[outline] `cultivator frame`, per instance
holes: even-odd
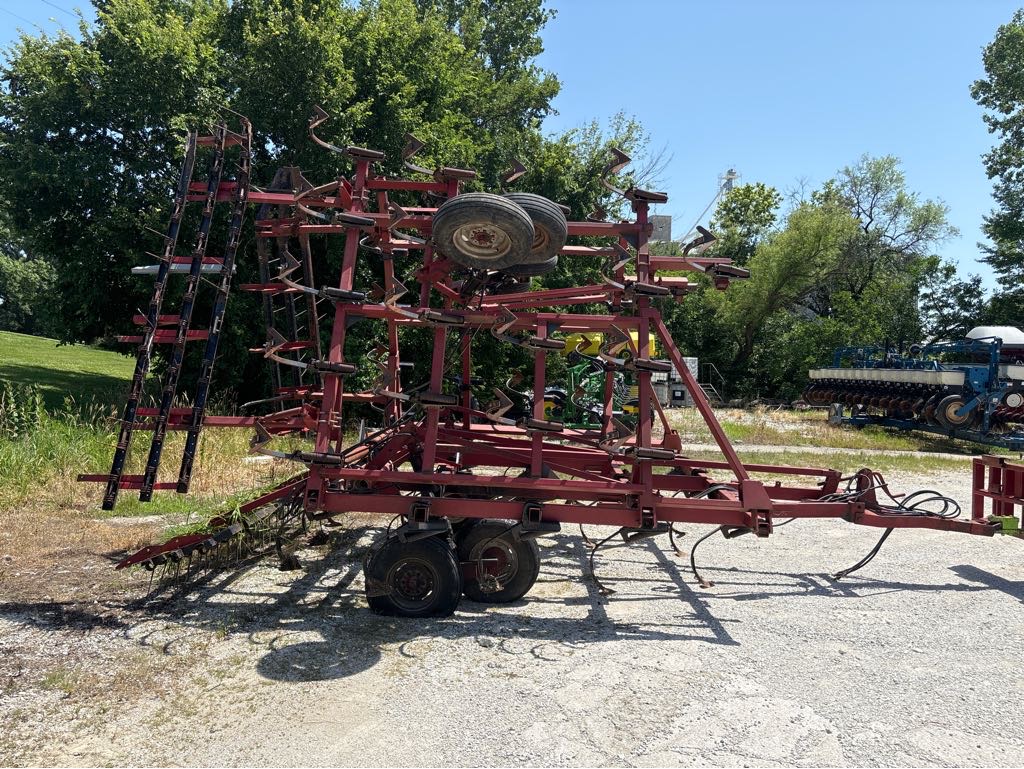
[[[383,153],[356,147],[340,148],[320,140],[314,131],[327,117],[319,109],[310,120],[311,138],[352,165],[352,172],[317,187],[294,169],[281,169],[268,189],[247,188],[248,172],[216,185],[214,200],[258,206],[255,228],[261,281],[239,287],[262,296],[269,337],[259,352],[274,366],[274,394],[264,402],[277,410],[254,417],[211,417],[196,409],[175,423],[173,408],[161,408],[155,425],[137,421],[126,408],[123,432],[146,427],[188,430],[190,439],[204,426],[255,428],[253,451],[296,462],[301,472],[286,488],[311,521],[353,512],[398,516],[402,524],[388,535],[383,548],[404,570],[404,584],[441,579],[436,568],[425,577],[400,559],[407,548],[416,548],[420,562],[436,557],[417,544],[428,538],[454,538],[463,576],[499,596],[509,557],[526,556],[521,544],[568,523],[617,526],[626,540],[672,532],[677,523],[717,524],[725,534],[771,535],[777,518],[835,518],[886,529],[918,527],[990,536],[1005,527],[977,511],[965,520],[886,498],[884,480],[867,469],[845,479],[836,470],[742,463],[662,321],[656,301],[681,301],[694,286],[680,271],[705,275],[719,290],[747,274],[724,259],[699,255],[711,239],[705,232],[678,256],[651,255],[649,207],[668,200],[664,193],[613,187],[613,178],[630,159],[617,150],[606,171],[605,184],[625,198],[634,216],[628,221],[567,221],[568,238],[604,239],[600,245],[565,245],[558,257],[595,260],[604,266],[602,282],[583,286],[495,293],[491,288],[505,280],[502,274],[464,268],[432,242],[432,222],[440,203],[456,198],[475,172],[456,168],[424,169],[410,160],[422,145],[411,137],[404,158],[410,176],[395,179],[374,171]],[[601,333],[600,359],[605,369],[604,412],[599,429],[571,428],[545,417],[546,356],[565,349],[564,335]],[[474,337],[483,332],[532,354],[532,413],[510,418],[511,398],[499,390],[492,404],[478,406],[472,391]],[[650,377],[674,365],[722,455],[720,461],[687,458],[654,393]],[[358,370],[345,356],[346,331],[357,321],[380,325],[376,384],[359,392],[344,385]],[[208,551],[233,534],[227,518],[206,532],[143,550],[119,564],[153,566]],[[405,330],[427,328],[432,340],[429,380],[416,388],[403,381],[401,343]],[[341,237],[345,246],[335,286],[313,286],[312,238]],[[458,550],[459,533],[483,518],[507,521],[506,550],[489,546],[471,557]],[[612,405],[615,375],[626,370],[637,384],[639,405],[635,431],[614,417]],[[347,409],[354,404],[372,404],[381,414],[380,424],[346,442]],[[375,260],[384,281],[372,290],[354,283],[360,258]],[[374,601],[391,571],[366,579],[373,608],[415,615]],[[419,253],[418,266],[411,275],[396,275],[396,253]],[[116,467],[102,479],[115,489],[141,485]],[[312,438],[308,449],[277,449],[275,439],[288,435]],[[751,473],[813,479],[810,487],[757,480]],[[211,184],[190,180],[187,201],[209,200]],[[245,505],[245,514],[282,499],[281,487]],[[334,313],[326,345],[320,338],[319,318]],[[654,338],[669,360],[650,359]],[[186,492],[190,475],[183,471],[174,489]],[[602,308],[596,313],[562,311],[568,306]],[[444,613],[453,606],[431,607],[428,613]],[[151,462],[145,480],[153,488]],[[418,194],[425,205],[408,204]]]

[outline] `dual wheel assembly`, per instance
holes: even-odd
[[[447,257],[464,267],[477,270],[498,271],[520,279],[546,274],[556,267],[559,253],[565,245],[569,231],[564,208],[543,196],[529,193],[511,193],[504,195],[485,193],[465,193],[452,198],[443,204],[433,216],[432,238],[437,249]]]
[[[536,540],[521,536],[517,524],[499,520],[465,521],[451,531],[417,538],[399,533],[391,535],[370,556],[365,565],[366,594],[370,609],[379,614],[409,617],[448,616],[455,611],[463,595],[478,603],[508,603],[520,599],[531,589],[539,574],[540,556]]]

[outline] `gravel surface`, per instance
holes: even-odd
[[[437,766],[520,765],[798,765],[1019,766],[1024,750],[1020,721],[1024,692],[1019,646],[1024,635],[1024,541],[898,530],[868,568],[837,584],[825,575],[855,562],[871,548],[880,532],[835,521],[803,522],[780,528],[770,540],[712,538],[698,549],[698,562],[716,587],[697,588],[686,563],[660,539],[598,553],[598,575],[617,592],[604,598],[586,576],[588,551],[574,530],[543,540],[541,579],[524,601],[502,607],[464,603],[453,617],[439,620],[402,620],[373,616],[364,606],[360,561],[378,530],[358,529],[336,542],[327,555],[302,551],[304,571],[282,573],[270,559],[199,586],[189,595],[77,635],[105,646],[101,656],[142,649],[175,670],[147,692],[107,711],[71,713],[51,692],[13,704],[0,697],[0,714],[18,706],[27,716],[18,761],[32,764]],[[53,645],[66,631],[20,616],[0,617],[0,648]],[[889,479],[902,491],[929,485],[966,502],[967,477],[905,476]],[[682,541],[685,548],[711,527],[694,526]]]

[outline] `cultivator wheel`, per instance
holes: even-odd
[[[479,270],[501,270],[528,261],[535,237],[534,226],[528,214],[516,203],[500,196],[487,193],[467,193],[451,199],[439,207],[433,218],[432,238],[439,251],[461,265]]]
[[[382,545],[371,554],[364,566],[367,599],[370,609],[378,614],[407,617],[450,616],[457,608],[463,589],[463,581],[460,567],[449,539],[438,535],[409,540],[399,533],[387,538]]]
[[[530,193],[506,193],[504,197],[520,206],[528,215],[532,221],[535,233],[527,264],[550,264],[553,259],[557,265],[557,258],[566,243],[568,232],[567,218],[559,205],[542,196]],[[553,269],[553,265],[544,271]]]
[[[472,600],[481,603],[507,603],[515,601],[527,594],[538,578],[540,567],[540,550],[535,540],[523,538],[517,530],[518,524],[513,522],[485,519],[464,527],[456,534],[455,543],[459,559],[471,576],[464,577],[463,593]]]

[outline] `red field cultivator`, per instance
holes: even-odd
[[[254,429],[253,451],[296,462],[301,470],[293,479],[199,532],[144,549],[119,565],[181,564],[254,531],[275,539],[274,526],[353,513],[387,515],[393,523],[366,563],[366,590],[371,609],[404,616],[442,615],[454,611],[463,593],[478,601],[503,602],[522,598],[537,577],[540,556],[535,539],[573,523],[613,526],[624,541],[678,533],[677,523],[716,524],[723,535],[769,536],[779,518],[837,518],[886,530],[913,527],[986,535],[1010,529],[1006,515],[989,520],[979,508],[962,520],[954,502],[931,493],[892,495],[878,474],[865,469],[846,479],[834,470],[741,463],[661,319],[656,303],[683,300],[694,285],[681,273],[705,275],[718,290],[747,275],[727,260],[700,255],[714,237],[702,230],[677,257],[651,255],[649,206],[666,201],[664,193],[613,186],[629,157],[614,151],[603,181],[626,201],[634,216],[628,221],[567,221],[564,207],[535,194],[460,193],[474,171],[445,167],[429,170],[411,162],[422,145],[410,136],[404,155],[407,179],[377,174],[382,152],[325,143],[314,132],[327,116],[318,110],[310,122],[311,138],[350,166],[350,172],[323,185],[310,184],[297,169],[281,169],[265,191],[250,186],[248,122],[235,132],[222,125],[212,137],[191,137],[164,249],[155,269],[156,287],[138,342],[139,361],[110,474],[83,478],[106,483],[104,507],[113,507],[120,489],[139,489],[144,500],[160,487],[188,491],[198,435],[204,426],[239,426]],[[204,412],[245,207],[255,206],[260,282],[238,287],[261,295],[268,332],[261,353],[272,367],[275,393],[259,406],[271,412],[251,417],[212,417]],[[548,356],[565,350],[567,338],[580,334],[603,341],[594,361],[605,373],[605,399],[600,423],[583,429],[552,420],[543,405]],[[718,461],[687,458],[653,391],[651,377],[675,368],[722,453]],[[474,356],[483,336],[520,348],[533,360],[521,377],[531,385],[523,406],[509,389],[474,393]],[[590,260],[601,267],[601,281],[563,289],[531,286],[531,279],[552,271],[561,259]],[[192,407],[174,407],[184,345],[195,338],[207,346]],[[139,408],[153,343],[174,345],[158,409]],[[315,286],[314,240],[341,237],[344,249],[336,285]],[[370,377],[346,356],[346,334],[358,322],[379,328]],[[167,430],[188,432],[176,482],[156,481]],[[615,378],[625,372],[638,387],[638,417],[627,424],[611,407]],[[189,257],[174,256],[182,210],[192,202],[202,206],[197,240]],[[141,476],[123,474],[132,433],[141,427],[153,430],[149,459]],[[207,273],[218,276],[208,328],[191,330],[192,305]],[[226,242],[214,258],[206,255],[212,212],[218,203],[230,208]],[[165,284],[178,265],[187,266],[185,294],[177,314],[163,314]],[[370,405],[379,413],[378,424],[347,437],[352,407]],[[412,387],[402,372],[412,360],[430,358],[429,377]],[[198,149],[209,148],[210,171],[205,181],[191,181]],[[356,285],[361,259],[380,280],[379,286]],[[408,349],[407,338],[416,328],[430,340],[429,349]],[[805,486],[753,479],[752,475],[811,479]],[[233,181],[222,179],[225,157],[239,153]],[[415,269],[400,275],[395,265],[414,257]],[[521,168],[505,177],[509,185],[523,172]],[[668,357],[651,358],[657,347]]]

